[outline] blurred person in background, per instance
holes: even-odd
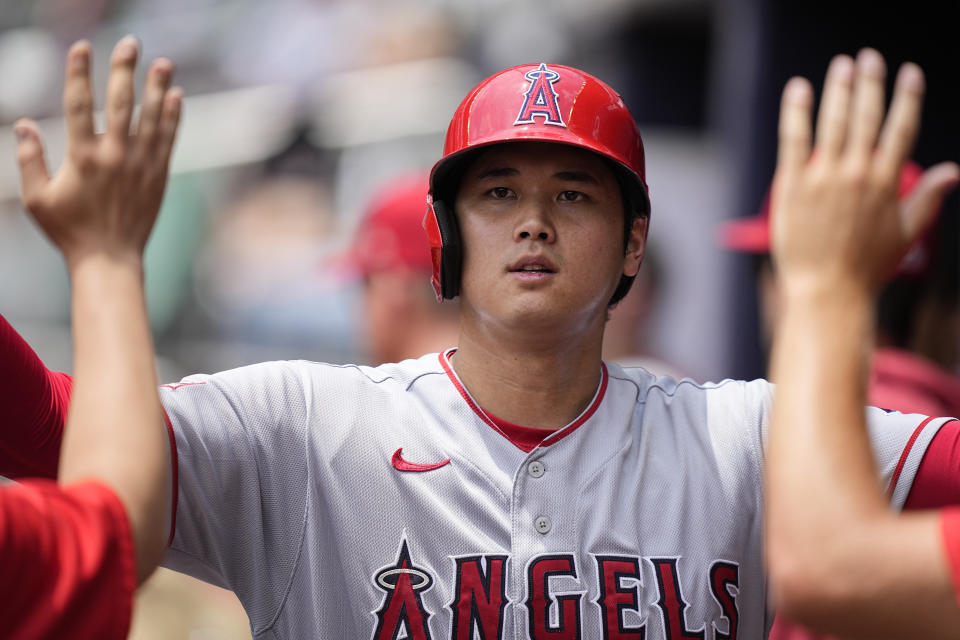
[[[939,252],[937,230],[936,225],[916,242],[880,292],[877,314],[877,335],[870,376],[869,401],[871,405],[904,412],[931,415],[960,415],[960,378],[952,372],[957,365],[960,319],[959,292],[944,291],[938,286]],[[770,258],[770,207],[768,194],[758,214],[728,222],[720,228],[720,241],[726,249],[753,255],[764,348],[769,348],[773,329],[781,312],[773,263]],[[899,188],[900,198],[908,198],[918,184],[924,170],[914,163],[907,163],[902,170]]]
[[[315,266],[335,248],[339,224],[330,202],[328,157],[301,132],[284,149],[252,170],[240,174],[228,199],[214,211],[209,236],[200,250],[196,280],[194,319],[206,326],[209,334],[225,342],[215,364],[222,366],[238,366],[262,358],[265,351],[273,357],[306,357],[317,360],[340,361],[355,354],[357,338],[354,324],[355,292],[338,281],[329,271]]]
[[[610,362],[615,362],[623,367],[641,367],[658,376],[667,376],[677,379],[684,377],[676,367],[659,357],[648,342],[648,337],[651,333],[652,319],[656,311],[663,279],[662,266],[655,251],[648,244],[643,266],[635,278],[631,293],[614,306],[610,311],[603,338],[603,360]]]
[[[876,317],[876,342],[871,361],[867,403],[888,410],[942,416],[960,416],[960,378],[950,371],[956,363],[957,342],[960,337],[960,318],[956,294],[944,294],[937,286],[938,254],[935,225],[916,241],[880,292]],[[750,254],[753,258],[761,323],[763,347],[769,351],[774,330],[782,313],[780,293],[770,252],[771,244],[770,197],[769,191],[758,214],[725,223],[720,229],[720,242],[729,250]],[[926,457],[948,459],[950,450],[960,442],[960,432],[953,422],[943,429],[927,450]],[[770,635],[771,640],[810,640],[821,637],[778,616]],[[898,197],[905,201],[917,186],[923,174],[923,168],[909,161],[901,171]],[[909,496],[903,508],[916,509],[942,505],[943,501],[924,491]],[[922,465],[917,479],[927,487],[942,484],[940,478],[922,476],[933,467]]]
[[[401,361],[428,353],[440,352],[456,344],[459,332],[459,309],[456,303],[439,304],[430,284],[432,265],[429,243],[423,227],[423,219],[427,209],[428,175],[424,172],[396,177],[383,185],[374,195],[360,223],[348,252],[339,259],[340,265],[362,278],[363,294],[363,336],[369,360],[372,364]]]

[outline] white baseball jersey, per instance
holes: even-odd
[[[511,442],[476,405],[451,368],[446,354],[373,368],[279,361],[189,379],[162,389],[161,397],[175,432],[179,464],[176,536],[164,564],[235,591],[246,609],[256,638],[417,639],[712,639],[764,637],[770,621],[762,556],[762,465],[771,389],[766,381],[698,384],[655,377],[643,370],[606,365],[595,398],[579,418],[526,451]],[[879,465],[897,507],[903,503],[926,446],[944,420],[869,409],[868,415]]]

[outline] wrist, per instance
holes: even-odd
[[[776,354],[791,353],[786,361],[791,369],[799,359],[812,359],[818,363],[815,368],[836,367],[846,354],[851,356],[849,363],[859,369],[867,361],[860,356],[867,356],[872,350],[875,326],[875,301],[870,287],[857,281],[838,278],[828,282],[818,278],[795,278],[779,281],[780,310],[775,329],[774,351],[771,363],[771,374],[776,380],[784,375],[782,368],[775,366]]]
[[[135,251],[125,252],[114,252],[101,250],[70,254],[65,254],[69,276],[74,286],[82,282],[101,282],[106,285],[111,281],[117,279],[143,281],[144,272],[142,255]]]
[[[135,249],[121,250],[102,248],[81,250],[64,251],[64,257],[71,279],[75,279],[78,274],[84,274],[92,272],[125,272],[137,274],[142,279],[143,271],[143,254]]]
[[[874,304],[874,291],[869,282],[852,277],[839,274],[799,274],[787,275],[779,274],[778,285],[783,304],[787,306],[808,305],[819,306],[837,303],[848,308],[860,308],[871,309]]]

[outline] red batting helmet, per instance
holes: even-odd
[[[428,177],[426,171],[396,176],[378,188],[368,205],[348,250],[334,258],[333,264],[358,276],[368,276],[374,273],[388,271],[409,270],[421,273],[430,273],[432,268],[431,255],[422,225],[424,201],[427,193]]]
[[[541,141],[568,145],[592,151],[608,161],[620,183],[625,205],[625,239],[636,216],[646,216],[650,212],[642,139],[633,118],[619,95],[603,82],[584,72],[567,66],[542,64],[522,65],[502,71],[484,80],[467,95],[454,114],[446,135],[443,157],[434,165],[430,176],[429,207],[424,223],[430,241],[433,266],[432,283],[439,299],[455,297],[459,292],[462,255],[459,232],[452,205],[463,173],[478,150],[496,144],[520,141]],[[610,303],[618,302],[629,290],[633,279],[623,275]]]

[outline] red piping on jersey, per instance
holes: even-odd
[[[163,384],[159,386],[170,389],[175,390],[181,387],[187,386],[198,385],[202,385],[207,383],[203,381],[198,382],[175,383],[167,384]]]
[[[900,475],[908,457],[917,438],[929,422],[935,418],[929,416],[917,426],[903,450],[892,475],[890,483],[888,486],[888,495],[892,496],[899,479]]]
[[[172,424],[166,411],[161,405],[162,412],[170,443],[171,469],[171,516],[169,537],[167,543],[168,547],[172,545],[176,529],[176,518],[178,502],[178,456],[175,435]]]
[[[960,505],[960,479],[954,470],[960,468],[960,421],[954,419],[945,422],[931,439],[925,450],[912,482],[909,494],[903,506],[903,510],[936,509],[950,505]]]
[[[592,403],[575,421],[564,427],[554,430],[544,430],[544,440],[537,445],[533,446],[515,441],[490,418],[475,402],[461,383],[449,362],[449,354],[453,353],[455,348],[439,354],[439,361],[448,377],[468,405],[483,422],[502,435],[524,452],[529,453],[536,446],[548,446],[566,437],[582,425],[596,412],[603,400],[608,383],[608,372],[605,364],[601,361],[601,380],[599,388]],[[546,442],[549,438],[550,442]]]

